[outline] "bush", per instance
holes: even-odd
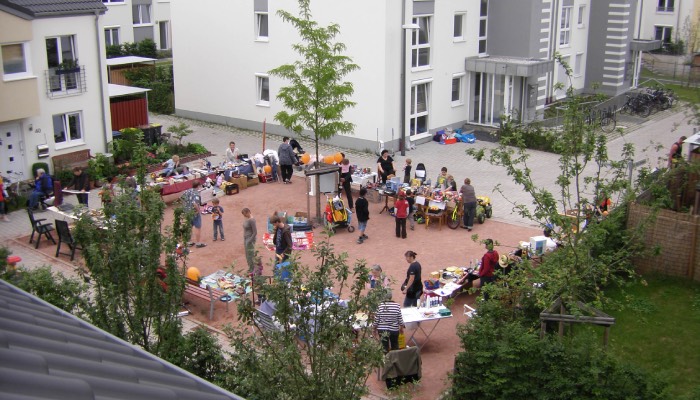
[[[202,144],[196,143],[188,143],[186,149],[187,153],[198,154],[204,154],[208,153],[208,150]]]
[[[135,86],[151,89],[152,91],[149,95],[149,111],[164,114],[172,114],[174,111],[174,93],[172,65],[155,66],[155,69],[147,68],[140,68],[126,71],[125,76]]]

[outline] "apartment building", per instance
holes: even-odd
[[[78,0],[70,2],[60,2],[45,0],[0,0],[0,45],[3,70],[0,87],[0,173],[20,172],[29,180],[33,163],[43,161],[51,165],[50,157],[88,148],[94,153],[106,151],[106,144],[111,135],[104,50],[104,33],[103,16],[107,9],[99,0]]]
[[[106,45],[116,45],[126,43],[137,43],[145,39],[150,39],[154,41],[158,50],[170,50],[172,46],[171,35],[170,0],[102,0],[108,11],[104,18],[104,33]]]
[[[337,40],[348,46],[345,53],[362,68],[345,78],[354,84],[356,106],[346,112],[345,119],[356,124],[354,135],[334,137],[332,143],[362,150],[376,150],[380,141],[390,148],[400,149],[403,137],[408,145],[430,141],[434,132],[446,127],[459,128],[465,124],[497,126],[504,115],[530,121],[541,117],[546,104],[565,96],[565,89],[559,89],[559,82],[580,92],[599,85],[606,93],[617,94],[630,87],[636,53],[631,48],[630,24],[634,24],[636,0],[571,0],[419,0],[353,1],[328,0],[311,2],[312,18],[322,25],[337,23],[341,28]],[[257,130],[267,121],[267,131],[281,135],[289,133],[274,121],[274,115],[283,109],[275,94],[288,83],[268,74],[271,69],[298,59],[291,46],[300,41],[292,26],[282,21],[276,12],[281,9],[296,13],[297,0],[255,0],[251,2],[216,0],[204,0],[197,3],[175,0],[172,5],[174,48],[174,64],[176,113],[182,116]],[[558,53],[573,71],[570,79],[554,60]],[[202,8],[215,9],[216,13],[197,13]]]
[[[682,40],[687,42],[687,31],[690,27],[690,24],[696,24],[700,23],[698,19],[700,10],[700,0],[647,0],[639,2],[637,12],[641,17],[634,33],[636,38],[641,39],[658,40],[665,44]]]

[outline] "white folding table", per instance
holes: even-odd
[[[406,342],[412,341],[421,350],[428,342],[433,332],[442,319],[452,318],[452,314],[443,316],[438,312],[442,309],[448,309],[441,305],[440,307],[422,308],[401,308],[402,316],[404,324],[412,323],[416,323],[417,327],[413,332]],[[430,321],[435,321],[435,323],[428,332],[422,327],[422,322],[427,322]],[[420,331],[425,337],[420,346],[415,339],[415,335]]]

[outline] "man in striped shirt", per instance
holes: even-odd
[[[385,352],[399,349],[398,342],[399,333],[403,333],[405,327],[403,320],[400,306],[392,300],[392,290],[386,287],[385,292],[385,300],[379,306],[376,313],[374,323],[374,331],[380,336]]]

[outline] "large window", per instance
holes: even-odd
[[[50,73],[50,91],[55,92],[77,89],[80,71],[66,72],[66,68],[73,66],[78,62],[78,58],[75,52],[75,37],[71,35],[67,36],[63,36],[50,38],[45,39],[46,44],[47,62]]]
[[[429,100],[430,82],[414,84],[411,89],[410,136],[414,136],[426,133],[428,132],[428,116],[429,112],[428,108]]]
[[[13,44],[5,44],[1,46],[1,51],[3,66],[3,79],[7,80],[8,79],[20,78],[24,76],[29,75],[30,71],[28,58],[29,54],[27,46],[27,43],[17,43]]]
[[[424,17],[417,17],[413,18],[413,23],[418,25],[420,29],[412,30],[412,68],[425,67],[430,66],[430,22],[431,20],[429,16]]]
[[[256,77],[257,101],[257,104],[260,105],[268,106],[270,101],[269,84],[269,76],[265,74],[257,74]]]
[[[105,28],[105,42],[106,46],[114,45],[118,45],[120,44],[119,35],[119,28],[117,27],[109,27]]]
[[[453,36],[453,41],[464,41],[464,30],[465,26],[466,14],[462,12],[458,12],[460,13],[455,13],[454,17]]]
[[[571,36],[571,15],[573,7],[571,6],[563,6],[562,9],[560,23],[560,39],[559,44],[562,46],[567,46],[570,44]]]
[[[158,24],[159,30],[159,34],[160,50],[166,50],[170,48],[170,36],[169,21],[159,21]]]
[[[256,39],[261,40],[268,40],[268,13],[264,12],[255,12],[255,17]]]
[[[674,0],[658,0],[658,4],[657,11],[662,12],[674,12]]]
[[[135,25],[152,24],[151,17],[151,8],[150,4],[133,4],[132,7],[132,14],[133,24]]]
[[[54,140],[56,144],[56,148],[61,148],[68,147],[84,143],[82,132],[81,116],[80,112],[53,115]]]
[[[479,54],[487,54],[487,41],[488,7],[488,0],[481,0],[480,7],[479,29],[478,44],[478,48]]]
[[[672,40],[672,27],[670,26],[655,26],[655,39],[658,40],[662,41],[662,44],[665,45],[670,44]]]
[[[452,76],[451,95],[451,101],[453,106],[461,105],[464,103],[463,88],[463,84],[465,73],[459,73]]]
[[[578,27],[584,27],[585,25],[585,15],[586,5],[580,5],[578,9],[577,24]]]

